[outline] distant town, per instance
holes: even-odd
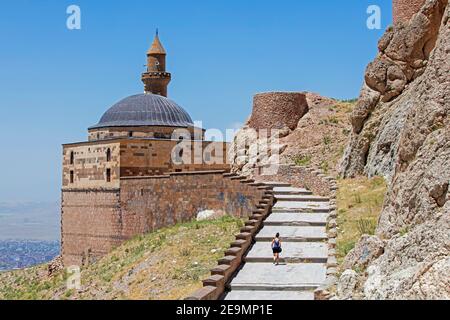
[[[54,258],[59,255],[60,246],[59,241],[37,241],[15,240],[5,240],[0,242],[0,271],[12,270],[26,268],[32,266],[41,264],[50,261]]]

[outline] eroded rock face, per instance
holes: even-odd
[[[427,112],[442,114],[442,108],[432,102],[438,102],[445,97],[436,97],[432,100],[427,100],[420,98],[417,89],[418,82],[422,82],[424,86],[429,86],[433,78],[438,78],[436,82],[446,82],[442,78],[448,75],[448,69],[441,67],[436,75],[430,72],[424,77],[425,70],[429,69],[430,56],[435,46],[440,33],[439,28],[444,20],[448,19],[446,11],[448,0],[431,0],[426,2],[418,14],[408,23],[399,23],[388,29],[378,44],[379,52],[375,60],[368,65],[365,76],[365,83],[361,92],[359,101],[351,116],[351,120],[353,127],[353,134],[341,166],[342,175],[349,177],[362,174],[373,175],[382,175],[391,181],[398,156],[402,131],[410,114],[415,111],[419,103],[427,103]],[[443,57],[448,57],[447,49],[443,43]],[[438,55],[434,55],[433,59],[441,59]],[[438,96],[438,90],[434,90]]]
[[[450,175],[450,33],[448,0],[428,0],[419,13],[407,24],[402,24],[389,30],[380,42],[380,55],[395,62],[407,79],[407,83],[401,94],[389,102],[384,98],[392,87],[379,69],[385,70],[387,75],[392,64],[382,61],[369,67],[369,89],[380,93],[380,100],[372,109],[362,101],[358,113],[368,115],[365,121],[359,117],[342,165],[344,175],[349,176],[360,174],[385,176],[391,182],[377,229],[377,237],[385,241],[384,253],[368,264],[366,281],[362,285],[366,299],[450,299],[450,208],[450,193],[449,189]],[[393,78],[401,75],[395,69]],[[347,260],[359,260],[350,256]],[[373,110],[368,113],[364,108]]]

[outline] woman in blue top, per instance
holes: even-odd
[[[274,256],[274,264],[279,265],[280,254],[282,251],[280,236],[280,235],[278,232],[272,242],[272,248]]]

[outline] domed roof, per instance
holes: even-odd
[[[88,129],[95,129],[109,127],[153,126],[184,127],[189,127],[193,126],[193,121],[187,112],[173,101],[162,96],[147,93],[130,96],[122,100],[110,108],[102,117],[98,124]]]

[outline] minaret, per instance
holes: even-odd
[[[145,93],[150,93],[167,97],[167,87],[171,80],[171,74],[166,71],[166,52],[159,39],[159,34],[157,29],[155,38],[150,48],[147,53],[147,72],[142,74],[142,80],[145,86]]]

